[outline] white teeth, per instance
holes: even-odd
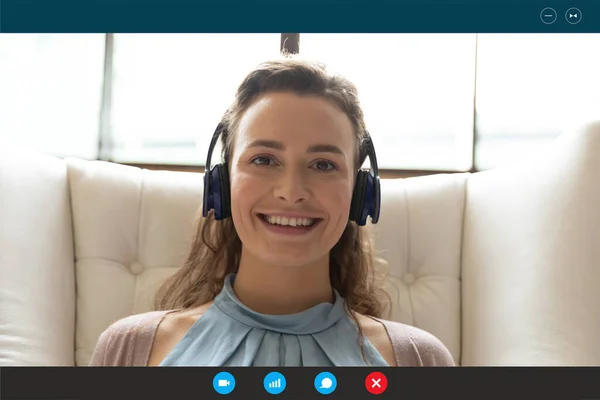
[[[277,216],[264,216],[269,223],[279,225],[296,227],[297,226],[310,226],[314,224],[315,220],[308,218],[292,218]]]

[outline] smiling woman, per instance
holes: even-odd
[[[313,269],[317,275],[328,275],[329,250],[334,247],[347,225],[356,167],[355,137],[350,119],[335,104],[324,98],[283,92],[264,94],[253,103],[242,116],[234,139],[231,160],[231,196],[232,216],[238,234],[243,244],[242,260],[257,265],[250,270],[269,277],[260,279],[267,287],[291,274],[282,267],[300,265],[304,267],[293,270],[306,278]],[[260,214],[282,219],[287,226],[290,218],[312,219],[318,222],[310,227],[299,230],[270,224],[259,218]],[[309,295],[304,288],[295,287],[303,292],[287,298],[298,303],[291,308],[300,309],[304,307],[302,298]],[[328,293],[326,289],[311,285],[315,293]],[[309,279],[313,281],[329,285],[328,279]],[[243,274],[238,274],[238,279],[243,282]],[[279,265],[272,273],[269,269]]]
[[[368,156],[374,168],[375,155],[354,85],[343,77],[330,75],[321,64],[291,57],[258,65],[240,85],[236,98],[223,117],[213,138],[213,145],[219,137],[223,145],[223,163],[210,168],[210,149],[207,165],[203,214],[205,218],[200,224],[187,262],[163,287],[157,300],[158,311],[133,316],[115,323],[101,335],[90,365],[233,366],[349,366],[454,365],[451,355],[441,342],[431,334],[410,326],[381,319],[383,291],[375,276],[369,239],[364,230],[367,216],[375,224],[379,216],[379,178],[359,169]]]

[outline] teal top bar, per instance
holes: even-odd
[[[595,0],[459,1],[448,0],[440,1],[327,0],[281,1],[224,0],[216,1],[162,0],[158,1],[66,0],[0,0],[0,32],[5,33],[280,33],[288,32],[305,33],[571,33],[600,33],[600,1]]]

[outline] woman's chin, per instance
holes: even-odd
[[[283,250],[275,251],[270,249],[259,255],[263,259],[266,264],[283,268],[290,268],[306,266],[316,263],[323,259],[323,255],[317,256],[314,255],[304,249]]]

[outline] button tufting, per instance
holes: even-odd
[[[138,275],[141,274],[144,270],[144,268],[142,264],[137,262],[135,262],[130,266],[130,270],[134,275]]]
[[[408,272],[406,272],[403,276],[403,281],[408,285],[410,285],[414,283],[416,279],[414,275],[412,273]]]

